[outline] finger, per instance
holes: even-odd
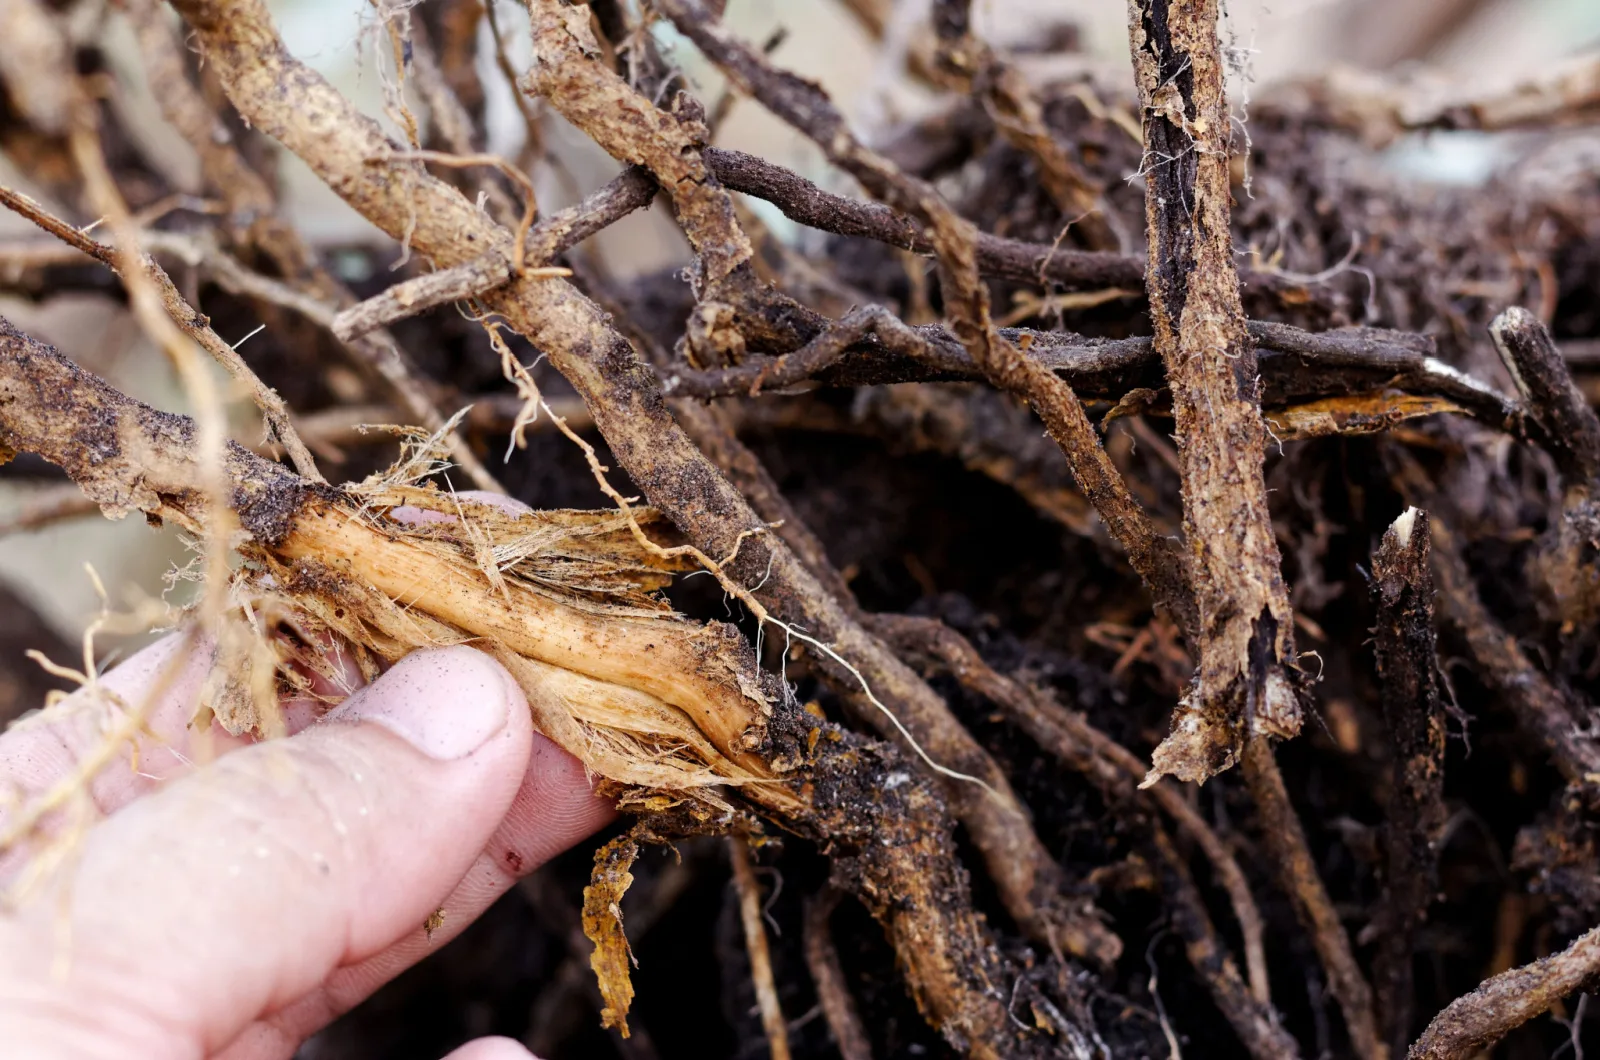
[[[0,734],[0,835],[5,833],[8,821],[34,798],[46,792],[87,762],[131,712],[144,721],[138,734],[117,749],[114,759],[93,775],[86,789],[99,813],[110,814],[176,776],[255,741],[250,735],[234,736],[215,721],[198,729],[193,722],[207,677],[215,663],[215,643],[209,638],[190,631],[168,635],[137,653],[99,679],[100,692],[84,689]],[[281,703],[286,731],[298,732],[317,718],[318,706],[312,700],[292,698]],[[0,854],[0,879],[27,857],[26,849]],[[351,685],[360,683],[352,667],[343,666],[344,676]]]
[[[470,1042],[448,1055],[444,1060],[533,1060],[533,1056],[519,1040],[512,1038],[481,1038]]]
[[[144,649],[99,679],[108,696],[94,696],[84,689],[0,735],[0,834],[26,803],[70,776],[107,738],[107,733],[132,711],[145,714],[145,729],[94,776],[87,789],[100,813],[109,813],[187,768],[196,759],[212,757],[246,743],[217,726],[202,734],[189,728],[210,665],[211,645],[188,634],[173,634]],[[20,862],[26,851],[19,850],[0,857],[0,873]]]
[[[333,973],[320,987],[253,1026],[215,1060],[279,1060],[292,1056],[300,1043],[374,993],[377,989],[460,934],[520,878],[609,823],[617,815],[611,803],[590,793],[588,776],[580,762],[535,733],[529,767],[506,818],[453,891],[438,907],[444,918],[430,935],[419,923],[408,935],[377,955]]]
[[[318,724],[295,737],[248,747],[131,805],[89,833],[67,885],[0,924],[0,1025],[21,1030],[10,1039],[52,1045],[67,1033],[83,1056],[206,1056],[230,1042],[256,1017],[284,1007],[320,984],[336,968],[361,962],[411,933],[461,880],[504,818],[527,770],[532,736],[526,703],[511,677],[489,657],[464,646],[413,654]],[[64,975],[51,976],[52,958],[65,956]],[[70,949],[60,950],[61,926],[69,930]]]
[[[469,490],[453,494],[457,499],[475,502],[498,508],[514,516],[533,511],[529,506],[506,495],[480,490]],[[413,505],[400,505],[390,510],[390,516],[402,522],[422,524],[456,521],[457,516],[445,511],[423,508]]]
[[[520,1043],[510,1038],[497,1037],[475,1039],[448,1054],[443,1060],[533,1060],[533,1054]]]

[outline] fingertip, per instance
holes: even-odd
[[[519,1042],[513,1039],[504,1037],[487,1037],[474,1040],[456,1049],[446,1056],[443,1060],[537,1060],[531,1052]]]
[[[502,743],[498,752],[508,769],[524,770],[531,736],[531,720],[523,692],[508,672],[489,655],[465,644],[413,652],[325,717],[324,724],[333,725],[355,721],[371,722],[388,729],[431,758],[444,762],[470,756],[499,736],[511,741],[509,747]]]
[[[193,632],[171,633],[137,652],[99,678],[99,686],[115,698],[97,700],[84,688],[55,705],[18,723],[0,737],[0,783],[12,785],[25,795],[46,789],[104,744],[108,717],[126,711],[142,714],[141,734],[119,755],[119,761],[98,772],[88,787],[98,809],[108,814],[188,768],[200,753],[219,754],[250,742],[247,738],[232,737],[217,725],[197,732],[191,725],[211,664],[215,645]]]
[[[496,508],[514,516],[525,514],[533,510],[529,505],[502,494],[479,490],[468,490],[454,494],[456,499]],[[390,517],[401,523],[420,525],[454,522],[458,516],[453,513],[408,504],[397,506],[389,510]]]
[[[533,510],[530,506],[507,495],[483,490],[470,490],[459,493],[460,497],[502,509],[510,514],[517,515],[529,512]]]

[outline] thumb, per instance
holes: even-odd
[[[295,737],[242,749],[134,804],[90,831],[61,887],[0,922],[0,1025],[20,1030],[21,1052],[11,1055],[163,1057],[204,1056],[226,1045],[257,1017],[289,1005],[339,968],[371,956],[417,929],[470,868],[507,812],[527,769],[533,738],[526,702],[510,676],[489,657],[468,647],[414,653],[318,723]]]

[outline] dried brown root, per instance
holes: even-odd
[[[154,0],[125,0],[124,5],[136,28],[136,38],[148,82],[165,118],[198,154],[205,183],[227,204],[231,240],[243,251],[259,251],[280,272],[283,286],[309,303],[342,307],[356,302],[349,289],[319,263],[313,250],[293,226],[283,219],[273,186],[243,157],[236,140],[186,72],[183,53],[162,5]],[[355,364],[379,376],[398,397],[415,423],[431,432],[438,432],[445,421],[416,374],[408,356],[388,333],[379,332],[344,343]],[[477,487],[503,493],[497,481],[460,437],[452,434],[446,440],[458,465]],[[218,251],[216,266],[226,272],[244,271],[231,255]]]
[[[1251,995],[1266,1012],[1271,1010],[1261,915],[1242,869],[1226,845],[1172,784],[1162,783],[1141,790],[1137,787],[1146,770],[1139,758],[1093,726],[1080,713],[1066,709],[1047,694],[990,668],[969,640],[937,620],[903,616],[878,615],[873,624],[905,655],[934,662],[970,690],[985,697],[1040,745],[1093,782],[1112,803],[1124,805],[1141,797],[1155,803],[1203,850],[1232,904],[1243,939]]]
[[[661,109],[611,67],[592,30],[586,8],[571,8],[552,0],[530,2],[534,67],[519,86],[543,99],[620,162],[645,168],[671,201],[676,218],[698,259],[697,304],[688,324],[687,347],[692,358],[705,365],[720,365],[741,362],[748,347],[779,343],[787,346],[811,337],[821,325],[814,312],[760,283],[753,265],[754,249],[738,218],[732,198],[708,166],[702,150],[711,137],[699,104],[686,94],[676,95],[671,112]]]
[[[1586,989],[1592,989],[1600,973],[1600,927],[1586,933],[1561,952],[1488,979],[1467,995],[1459,998],[1437,1015],[1407,1054],[1409,1060],[1459,1060],[1480,1055],[1511,1030],[1549,1010],[1563,998]]]
[[[1077,481],[1148,586],[1155,600],[1185,626],[1192,607],[1184,555],[1171,540],[1158,536],[1102,446],[1075,393],[1063,381],[1020,352],[994,325],[977,264],[978,235],[974,224],[957,214],[932,186],[899,170],[891,161],[859,142],[833,104],[814,86],[778,68],[726,30],[697,0],[662,0],[661,11],[735,82],[778,116],[812,139],[834,163],[861,181],[868,191],[926,223],[939,265],[940,283],[951,331],[977,367],[994,385],[1022,397],[1034,408],[1061,449]]]
[[[1387,1058],[1387,1048],[1379,1036],[1371,988],[1355,959],[1349,936],[1318,872],[1299,819],[1291,803],[1269,739],[1261,736],[1246,743],[1241,766],[1257,809],[1263,839],[1270,852],[1283,890],[1288,894],[1328,976],[1329,988],[1338,1002],[1353,1046],[1361,1057]]]
[[[831,937],[830,920],[841,894],[837,889],[829,887],[806,903],[803,940],[806,962],[824,1015],[843,1060],[872,1060],[871,1045],[854,1002],[849,993],[837,950]]]
[[[1256,351],[1241,304],[1230,229],[1229,127],[1216,2],[1181,5],[1162,0],[1133,0],[1129,7],[1131,45],[1143,114],[1149,254],[1147,274],[1155,346],[1165,365],[1172,395],[1184,504],[1184,526],[1198,617],[1193,642],[1200,657],[1192,686],[1175,713],[1172,733],[1155,751],[1148,783],[1167,773],[1200,782],[1241,760],[1284,886],[1314,942],[1358,1056],[1383,1057],[1369,987],[1355,962],[1350,942],[1319,876],[1274,759],[1270,740],[1298,734],[1302,712],[1294,643],[1294,625],[1262,479],[1265,434]]]
[[[875,347],[916,360],[925,361],[930,357],[925,339],[882,306],[869,306],[850,311],[800,348],[774,358],[763,359],[720,370],[698,371],[691,369],[673,370],[664,381],[663,390],[670,395],[680,391],[700,397],[743,395],[756,398],[764,389],[779,390],[812,377],[837,362],[850,348],[870,341]]]
[[[214,333],[205,317],[188,304],[164,269],[152,258],[133,249],[124,251],[101,243],[47,211],[43,206],[22,193],[0,186],[0,203],[73,247],[115,271],[132,290],[136,284],[148,284],[160,301],[160,306],[170,320],[211,356],[230,376],[248,390],[278,441],[284,446],[302,475],[320,481],[313,457],[302,442],[282,398],[255,375],[234,348]]]
[[[1184,941],[1189,962],[1205,982],[1212,997],[1254,1060],[1299,1057],[1299,1049],[1293,1037],[1280,1025],[1270,1008],[1252,997],[1216,931],[1187,867],[1162,829],[1152,832],[1153,862],[1167,900],[1174,929]]]
[[[1167,773],[1199,782],[1236,763],[1247,741],[1258,736],[1292,737],[1299,731],[1301,711],[1294,673],[1293,623],[1262,481],[1265,436],[1255,347],[1247,331],[1230,240],[1229,127],[1215,2],[1181,5],[1162,0],[1135,0],[1129,6],[1132,53],[1143,113],[1149,253],[1147,280],[1156,349],[1165,365],[1173,402],[1184,502],[1184,531],[1193,570],[1199,660],[1193,686],[1175,713],[1172,733],[1154,753],[1151,779]]]
[[[982,783],[956,780],[950,790],[952,801],[985,857],[1007,907],[1035,940],[1101,961],[1113,960],[1121,947],[1089,910],[1077,909],[1060,895],[1060,872],[1035,835],[1000,768],[949,714],[945,705],[854,622],[849,605],[831,596],[785,549],[775,549],[772,563],[759,576],[774,601],[773,610],[791,622],[799,621],[833,643],[821,665],[858,705],[860,713],[883,732],[909,736],[942,775],[963,774]],[[750,310],[763,301],[748,284],[749,243],[731,213],[731,199],[708,174],[699,148],[704,138],[692,113],[681,118],[658,111],[595,59],[584,33],[551,4],[534,10],[536,49],[543,58],[530,83],[619,159],[645,164],[674,198],[679,220],[700,258],[706,287],[690,326],[690,346],[721,360],[741,356],[745,341],[757,337],[738,332],[758,322]],[[785,316],[794,308],[778,305],[767,327],[774,334],[821,326],[815,320],[794,321]],[[650,460],[660,460],[659,446],[653,444]],[[616,106],[597,106],[598,98],[611,99]],[[896,704],[893,715],[881,705],[884,700]],[[730,307],[718,300],[725,295],[738,304]]]
[[[570,8],[551,0],[531,0],[530,7],[535,65],[525,84],[528,91],[548,100],[562,115],[622,162],[646,167],[673,200],[678,218],[699,259],[706,283],[715,285],[748,264],[753,252],[734,213],[732,199],[711,174],[700,151],[709,136],[706,130],[660,110],[607,65],[591,28],[587,7]]]
[[[396,285],[378,296],[340,311],[331,321],[331,331],[343,341],[351,342],[373,331],[439,306],[473,299],[507,282],[512,274],[513,264],[497,253],[491,253],[450,269],[439,270]],[[570,276],[570,270],[556,268],[536,270],[538,276]]]
[[[1538,423],[1545,444],[1560,472],[1563,490],[1559,512],[1552,513],[1551,525],[1528,560],[1530,579],[1542,592],[1544,613],[1569,636],[1591,630],[1600,611],[1600,575],[1593,558],[1600,531],[1600,419],[1572,378],[1570,369],[1546,327],[1531,312],[1514,306],[1492,321],[1489,331],[1531,417]]]
[[[551,1056],[571,1036],[588,1028],[584,1000],[591,1011],[603,1013],[608,1004],[592,964],[597,945],[586,933],[583,904],[575,900],[553,866],[547,866],[520,880],[518,888],[527,901],[529,911],[567,950],[552,983],[542,990],[531,1014],[526,1046],[537,1055]],[[626,920],[626,941],[630,947],[648,936],[677,905],[685,890],[695,881],[698,870],[692,861],[673,859],[663,862],[645,902],[636,898]],[[629,1036],[612,1039],[625,1060],[660,1060],[649,1031],[638,1018],[628,1020]],[[611,919],[613,897],[601,870],[601,900],[596,903],[594,927],[602,928]],[[610,864],[609,851],[622,844],[607,844],[596,852],[596,866]],[[649,837],[619,836],[624,843]]]
[[[1393,750],[1391,793],[1386,810],[1387,880],[1383,907],[1373,926],[1379,934],[1379,950],[1374,969],[1386,1037],[1393,1057],[1402,1055],[1410,1038],[1414,1009],[1412,971],[1414,939],[1433,899],[1437,883],[1437,842],[1446,819],[1443,797],[1445,725],[1438,687],[1433,610],[1433,580],[1429,564],[1431,535],[1428,513],[1410,508],[1391,525],[1373,558],[1372,581],[1378,615],[1374,644],[1385,720]]]
[[[1042,105],[1026,78],[972,32],[970,0],[940,0],[931,16],[940,45],[936,57],[939,69],[981,100],[993,117],[1002,136],[1034,160],[1046,189],[1073,228],[1078,228],[1091,249],[1109,249],[1119,242],[1100,210],[1101,191],[1071,158],[1044,121]]]
[[[613,840],[597,850],[591,882],[584,890],[582,914],[583,931],[594,947],[590,960],[602,997],[601,1023],[604,1028],[616,1027],[625,1039],[630,1035],[626,1017],[634,997],[630,969],[634,961],[624,930],[620,902],[633,881],[630,870],[639,853],[639,845],[631,834]]]
[[[792,221],[826,232],[872,240],[930,257],[937,253],[929,231],[918,221],[888,204],[865,202],[824,191],[807,179],[768,160],[723,148],[707,148],[703,154],[711,171],[725,187],[773,203]],[[1032,285],[1047,285],[1067,291],[1143,290],[1145,264],[1142,257],[1110,251],[1080,250],[978,232],[975,247],[977,267],[985,275]],[[1245,269],[1242,275],[1253,287],[1283,292],[1304,301],[1306,290],[1283,282],[1275,273]]]
[[[1589,736],[1595,709],[1534,665],[1513,634],[1506,630],[1485,606],[1453,528],[1437,516],[1446,501],[1413,456],[1393,444],[1384,451],[1399,490],[1409,503],[1430,512],[1432,570],[1439,589],[1438,605],[1441,616],[1458,631],[1466,645],[1480,679],[1501,698],[1516,716],[1519,725],[1545,744],[1555,765],[1569,784],[1592,800],[1600,780],[1600,745]]]
[[[1379,329],[1355,328],[1317,333],[1271,322],[1249,321],[1246,330],[1257,346],[1264,409],[1272,410],[1274,433],[1284,440],[1279,423],[1299,438],[1335,433],[1365,433],[1432,412],[1456,412],[1519,438],[1529,434],[1523,407],[1486,384],[1437,360],[1430,337]],[[1158,390],[1166,385],[1160,361],[1149,338],[1107,340],[1025,328],[1001,328],[999,334],[1023,355],[1062,379],[1080,397],[1115,401],[1139,389]],[[926,344],[911,357],[904,347],[862,342],[847,349],[835,360],[822,361],[813,378],[822,385],[855,387],[913,382],[987,380],[983,371],[946,327],[935,324],[910,329]],[[755,354],[737,370],[679,373],[673,392],[706,397],[740,392],[739,378],[772,366],[776,359]],[[806,378],[793,361],[785,379],[798,384]]]
[[[1274,437],[1280,442],[1342,434],[1353,435],[1385,432],[1410,419],[1442,413],[1462,413],[1463,409],[1448,398],[1384,390],[1315,400],[1266,412],[1265,420]]]
[[[727,188],[771,202],[796,223],[836,234],[870,239],[920,254],[932,255],[935,249],[926,231],[915,220],[887,205],[856,200],[825,191],[803,177],[769,161],[733,150],[710,148],[704,154],[710,169]],[[1118,288],[1138,288],[1142,286],[1143,262],[1137,257],[1113,252],[1073,250],[979,232],[975,249],[979,268],[984,274],[1032,284],[1051,284],[1068,290]]]
[[[1571,371],[1544,324],[1529,311],[1514,306],[1498,316],[1489,326],[1490,334],[1530,416],[1537,420],[1544,433],[1545,444],[1569,485],[1588,490],[1600,482],[1600,419],[1573,380]]]
[[[749,845],[745,837],[733,836],[727,840],[734,884],[737,892],[742,926],[764,1032],[767,1038],[771,1060],[789,1060],[790,1054],[787,1027],[777,993],[762,912],[762,897],[751,861]]]

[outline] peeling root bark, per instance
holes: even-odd
[[[639,855],[639,846],[631,834],[614,839],[597,850],[591,882],[584,890],[581,916],[584,933],[594,945],[589,963],[598,981],[603,1003],[601,1022],[602,1028],[616,1028],[625,1039],[630,1035],[626,1017],[634,995],[630,971],[634,958],[625,936],[620,902],[634,880],[630,870]]]
[[[1402,1056],[1410,1036],[1415,1004],[1412,965],[1415,939],[1437,890],[1437,842],[1447,819],[1443,790],[1446,731],[1438,685],[1433,603],[1434,585],[1430,567],[1430,521],[1426,512],[1410,507],[1390,526],[1373,558],[1372,573],[1377,620],[1373,643],[1382,690],[1382,707],[1393,751],[1391,793],[1386,810],[1387,878],[1385,900],[1376,925],[1382,933],[1374,969],[1391,1055]]]
[[[1171,388],[1182,479],[1184,521],[1198,611],[1198,666],[1193,686],[1175,715],[1172,734],[1154,752],[1151,780],[1165,774],[1200,782],[1234,764],[1251,736],[1291,737],[1299,732],[1301,709],[1291,670],[1295,657],[1292,618],[1262,478],[1265,437],[1257,359],[1241,305],[1230,232],[1229,131],[1215,0],[1183,5],[1167,0],[1130,0],[1130,36],[1143,116],[1149,257],[1146,276],[1155,341]]]
[[[1143,116],[1149,260],[1146,274],[1155,347],[1165,365],[1173,404],[1184,512],[1198,622],[1194,641],[1199,657],[1193,683],[1174,715],[1173,731],[1154,752],[1147,784],[1167,774],[1199,783],[1243,759],[1245,774],[1284,888],[1311,935],[1359,1056],[1381,1058],[1388,1052],[1379,1038],[1369,990],[1309,850],[1275,762],[1270,741],[1299,733],[1302,709],[1291,612],[1263,481],[1265,429],[1257,356],[1241,303],[1230,228],[1229,119],[1226,103],[1216,1],[1129,0],[1130,41]]]

